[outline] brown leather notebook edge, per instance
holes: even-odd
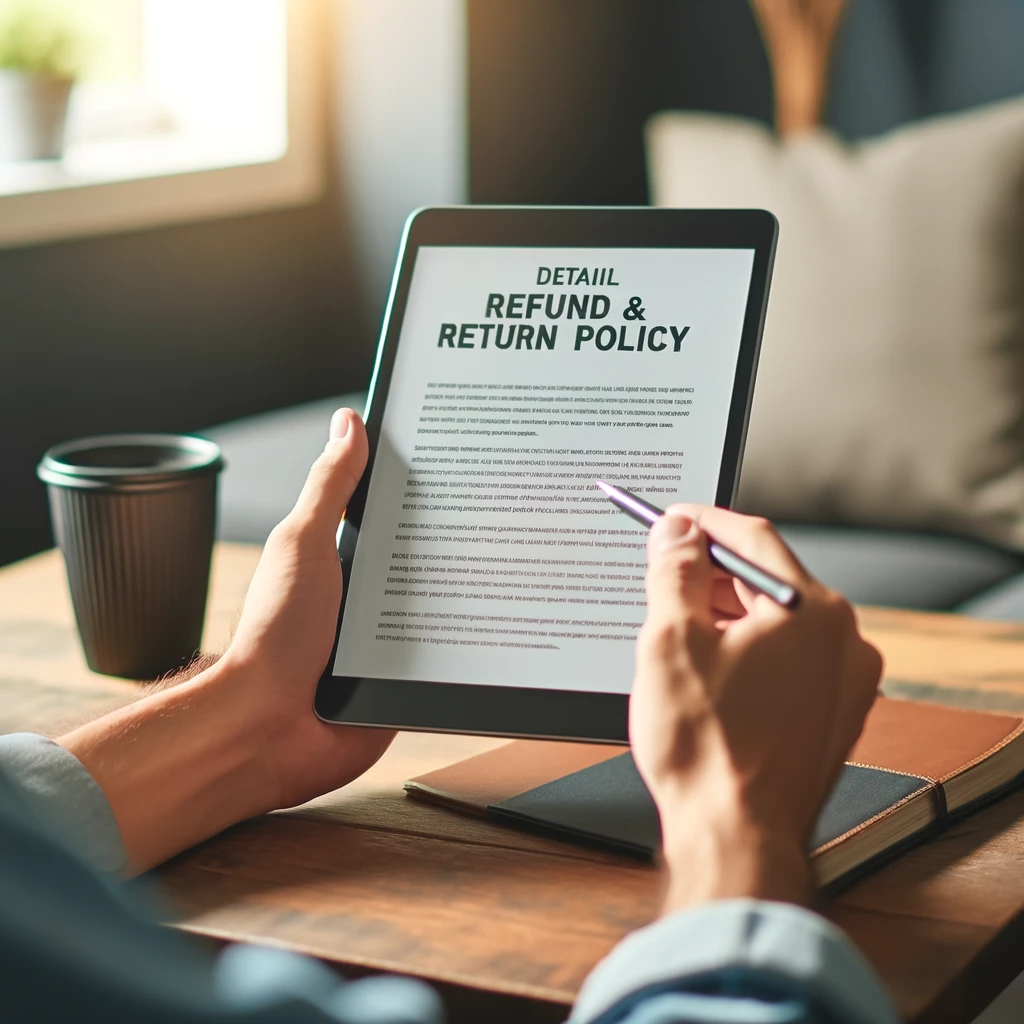
[[[926,703],[879,697],[870,711],[863,732],[847,759],[851,762],[927,778],[940,782],[946,781],[984,760],[1017,737],[1024,728],[1024,717],[976,711]]]
[[[403,785],[403,792],[421,802],[481,818],[487,818],[487,806],[467,800],[453,793],[437,789],[418,780],[407,780]]]
[[[962,765],[957,769],[938,780],[940,784],[947,782],[993,756],[1006,747],[1012,744],[1024,734],[1024,718],[1017,719],[1018,725],[1000,741],[991,748],[980,754],[970,761]]]
[[[553,741],[515,740],[495,749],[458,762],[407,781],[403,788],[409,795],[435,803],[484,816],[488,807],[626,752],[627,747]]]

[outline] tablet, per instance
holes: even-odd
[[[645,530],[617,511],[594,485],[599,477],[665,506],[679,499],[730,506],[736,490],[777,234],[775,218],[765,211],[586,208],[464,207],[419,210],[406,225],[382,333],[366,415],[371,459],[338,534],[345,584],[334,651],[317,690],[315,711],[325,721],[404,729],[625,743],[636,634],[644,619]]]

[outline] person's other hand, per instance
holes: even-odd
[[[379,759],[394,737],[391,731],[324,724],[311,709],[318,680],[331,655],[342,591],[342,576],[335,538],[341,518],[366,465],[368,450],[365,428],[359,416],[351,409],[339,409],[333,416],[326,448],[313,466],[293,511],[271,532],[247,594],[241,618],[221,664],[237,681],[239,707],[264,741],[266,754],[272,763],[277,784],[270,804],[281,807],[294,805],[352,781]]]
[[[648,556],[648,613],[639,637],[630,710],[630,735],[636,762],[660,810],[665,858],[670,870],[668,909],[710,899],[745,896],[803,902],[811,894],[807,854],[812,827],[876,696],[882,668],[881,655],[859,633],[851,605],[808,575],[769,523],[719,509],[677,504],[651,529]],[[801,605],[788,611],[711,566],[707,546],[707,534],[802,590]]]

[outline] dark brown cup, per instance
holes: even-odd
[[[142,680],[156,679],[188,663],[199,650],[205,611],[216,517],[217,475],[224,465],[219,446],[200,437],[154,434],[128,434],[91,437],[56,445],[45,454],[36,472],[47,488],[55,538],[64,555],[72,600],[86,659],[91,670],[104,674]]]

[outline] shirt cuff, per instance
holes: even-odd
[[[52,740],[28,732],[0,736],[0,770],[21,793],[37,819],[59,838],[63,845],[99,871],[113,873],[123,872],[128,862],[118,825],[105,794],[85,768],[73,754]]]
[[[778,979],[827,1011],[834,1018],[850,1024],[899,1024],[895,1009],[871,967],[840,930],[812,912],[792,905],[752,900],[732,900],[704,905],[668,917],[628,936],[591,972],[577,999],[569,1024],[582,1024],[593,1021],[647,989],[663,992],[676,986],[683,991],[688,981],[730,968],[740,968]]]

